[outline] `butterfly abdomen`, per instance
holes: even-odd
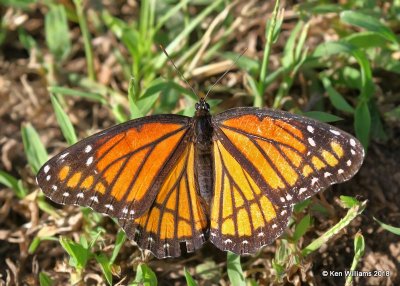
[[[193,141],[195,146],[195,150],[194,154],[195,158],[195,173],[197,185],[199,191],[202,198],[204,198],[209,204],[213,195],[213,169],[212,144],[213,128],[211,122],[211,117],[210,113],[206,110],[202,110],[197,112],[194,118],[194,130]]]

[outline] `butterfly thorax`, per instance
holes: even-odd
[[[196,106],[196,112],[193,120],[194,128],[193,141],[195,149],[195,172],[197,187],[200,193],[201,197],[205,199],[209,203],[213,194],[213,167],[212,146],[213,128],[211,120],[211,115],[209,111],[209,105],[203,100],[200,101]]]

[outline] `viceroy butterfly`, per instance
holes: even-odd
[[[267,109],[246,107],[230,109],[215,116],[210,115],[208,103],[202,98],[196,105],[196,112],[193,118],[173,114],[147,116],[115,126],[84,139],[49,160],[38,172],[37,181],[44,193],[52,200],[58,203],[85,206],[117,218],[130,239],[134,240],[142,249],[148,249],[158,258],[181,256],[181,247],[188,252],[196,250],[208,239],[221,250],[228,250],[238,254],[254,253],[261,247],[274,241],[286,228],[294,204],[303,200],[333,184],[349,180],[359,169],[364,159],[364,151],[359,141],[344,131],[323,123],[286,112]]]

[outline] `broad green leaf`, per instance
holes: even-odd
[[[240,256],[229,251],[227,253],[227,269],[228,275],[231,285],[238,286],[245,286],[246,284],[242,268],[240,262]]]
[[[71,47],[67,17],[64,7],[65,6],[53,4],[49,6],[49,11],[45,15],[45,32],[47,45],[52,53],[58,61],[65,59],[68,55],[70,53]]]
[[[52,286],[53,284],[53,282],[51,278],[44,272],[40,272],[39,275],[39,285],[42,286]]]
[[[379,33],[390,41],[394,43],[399,44],[399,42],[395,34],[385,25],[380,22],[380,20],[372,16],[356,11],[343,11],[340,15],[341,20],[346,23],[356,26],[361,27],[367,30]]]
[[[368,32],[370,31],[366,32],[355,33],[343,38],[343,40],[358,48],[366,49],[371,48],[379,47],[383,48],[387,46],[388,42],[386,38],[384,38],[381,34],[374,32]]]
[[[90,253],[88,249],[86,248],[81,244],[75,242],[68,238],[64,237],[60,237],[59,241],[61,245],[68,254],[69,254],[70,258],[70,265],[78,269],[84,269],[86,266]]]
[[[149,286],[156,286],[158,283],[157,278],[155,274],[148,266],[144,264],[140,264],[137,269],[136,276],[134,282],[136,283],[140,283],[140,285]],[[136,284],[131,284],[134,285],[138,285]]]

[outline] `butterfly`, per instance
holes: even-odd
[[[117,218],[128,237],[136,242],[140,248],[150,250],[157,258],[178,257],[183,252],[193,252],[209,239],[219,249],[241,254],[251,254],[280,236],[287,226],[294,204],[302,201],[333,184],[349,180],[359,169],[364,159],[364,149],[358,140],[348,133],[329,125],[291,113],[263,108],[244,107],[231,109],[211,117],[209,104],[202,97],[197,104],[194,117],[169,114],[148,116],[123,123],[93,135],[68,148],[45,163],[38,173],[36,181],[46,195],[56,203],[87,206],[97,211]]]

